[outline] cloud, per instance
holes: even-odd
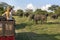
[[[27,9],[33,9],[34,11],[35,8],[32,3],[31,3],[27,5]]]
[[[48,8],[51,7],[51,4],[47,4],[47,5],[41,7],[42,10],[47,10],[48,12]]]

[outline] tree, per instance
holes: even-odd
[[[51,12],[48,12],[49,16],[53,15],[55,13]]]
[[[39,13],[43,10],[39,9],[36,9],[34,13],[37,14],[41,14]]]
[[[52,10],[53,12],[55,10],[60,6],[56,5],[52,5],[51,8],[50,6],[48,10]]]
[[[3,7],[5,11],[5,8],[6,10],[7,6],[11,6],[12,5],[8,5],[8,4],[4,2],[0,2],[0,7]]]
[[[55,10],[57,10],[59,6],[57,5],[53,5],[47,9],[55,12]]]
[[[60,15],[60,7],[58,7],[55,11],[55,13]]]
[[[49,7],[49,10],[53,11],[55,14],[60,14],[60,6],[56,5],[51,5],[53,6]]]
[[[54,14],[56,14],[60,15],[60,9],[59,5],[53,5],[47,9],[53,11]]]
[[[4,8],[2,7],[0,7],[0,16],[1,16],[3,12],[4,14]]]
[[[32,14],[33,14],[33,10],[31,9],[27,9],[26,8],[25,13]]]
[[[0,17],[6,10],[7,6],[11,6],[12,8],[12,6],[7,4],[7,3],[4,2],[0,2]]]
[[[18,9],[16,13],[17,13],[18,16],[23,16],[23,12],[24,13],[22,9]]]
[[[31,9],[26,9],[24,13],[24,16],[28,17],[29,16],[32,14],[33,14],[33,10]]]
[[[46,10],[36,9],[34,13],[37,14],[46,14],[48,12]]]

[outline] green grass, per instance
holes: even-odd
[[[51,19],[48,17],[48,19],[47,24],[42,24],[38,23],[40,24],[35,24],[34,21],[30,21],[28,16],[28,18],[26,17],[21,17],[23,18],[16,16],[14,16],[14,17],[16,21],[16,31],[15,29],[16,33],[16,40],[60,40],[60,24],[54,22],[60,22],[60,18],[55,20]],[[53,22],[55,23],[50,23]]]

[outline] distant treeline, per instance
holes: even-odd
[[[60,15],[60,6],[58,5],[52,5],[52,6],[48,8],[48,11],[39,9],[37,9],[34,11],[31,9],[26,9],[25,11],[21,9],[15,10],[13,10],[13,15],[18,16],[23,16],[27,14],[29,15],[30,14],[50,14],[48,15],[56,14]],[[0,15],[2,15],[5,11],[7,6],[8,6],[15,7],[13,6],[12,6],[6,3],[2,2],[0,4]]]

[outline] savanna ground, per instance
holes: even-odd
[[[60,22],[59,24],[60,20],[60,16],[59,19],[53,20],[55,19],[50,19],[48,16],[48,20],[46,24],[42,24],[38,23],[40,24],[35,24],[33,20],[31,20],[33,21],[29,20],[29,16],[28,18],[26,17],[22,17],[22,18],[18,16],[14,16],[14,17],[16,21],[16,27],[15,25],[16,31],[15,29],[16,35],[16,40],[60,40]],[[54,22],[55,22],[55,23],[54,24]]]

